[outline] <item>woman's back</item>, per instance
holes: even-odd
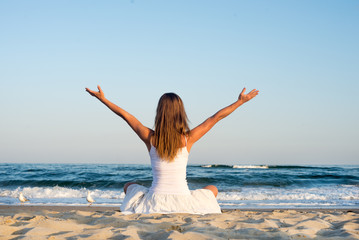
[[[158,155],[155,147],[152,146],[149,153],[150,154],[153,177],[153,181],[150,190],[151,192],[165,194],[190,194],[186,178],[186,169],[188,161],[188,156],[189,154],[186,146],[179,149],[177,154],[175,158],[171,161],[163,161]]]

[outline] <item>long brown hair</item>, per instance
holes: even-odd
[[[183,103],[181,99],[177,94],[173,93],[164,93],[159,100],[156,112],[155,123],[155,128],[153,138],[153,143],[157,150],[157,153],[161,159],[172,162],[177,154],[178,150],[182,145],[182,135],[186,135],[189,130],[188,123],[188,119],[184,107]]]

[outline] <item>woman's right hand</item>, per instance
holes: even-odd
[[[238,100],[242,102],[243,103],[244,103],[250,100],[256,96],[258,95],[259,91],[255,89],[254,89],[250,92],[247,94],[245,94],[246,88],[243,88],[243,89],[238,98]]]
[[[105,99],[104,93],[103,92],[100,86],[98,85],[97,87],[99,91],[98,92],[96,91],[91,90],[88,88],[86,88],[86,90],[90,95],[95,97],[101,101],[104,99]]]

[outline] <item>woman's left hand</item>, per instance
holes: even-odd
[[[86,88],[86,91],[91,95],[99,99],[100,100],[106,99],[105,98],[104,94],[100,86],[98,85],[97,87],[99,91],[98,92],[96,91],[91,90],[88,88]]]

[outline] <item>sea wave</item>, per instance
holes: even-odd
[[[339,187],[335,189],[331,188],[290,188],[282,189],[274,188],[243,188],[242,191],[236,192],[219,192],[218,196],[218,200],[225,201],[280,201],[284,200],[297,201],[309,200],[322,201],[328,201],[333,200],[337,201],[348,200],[355,201],[359,203],[359,189],[351,186],[349,187]]]
[[[238,191],[220,191],[218,197],[219,200],[227,201],[230,200],[327,200],[331,199],[354,200],[359,200],[359,188],[351,186],[347,186],[343,185],[336,188],[325,187],[323,188],[243,188]],[[53,187],[28,187],[12,189],[8,189],[0,188],[0,198],[2,197],[17,198],[21,192],[29,198],[45,198],[49,199],[56,198],[86,198],[88,191],[91,191],[92,196],[96,198],[111,199],[123,199],[125,195],[123,189],[115,190],[88,189],[86,188],[77,189],[55,186]]]
[[[359,209],[359,169],[356,165],[352,167],[340,166],[310,166],[242,164],[209,164],[207,165],[189,165],[187,169],[187,181],[190,189],[198,189],[210,184],[215,185],[221,190],[217,198],[221,206],[258,206],[262,204],[278,204],[294,206],[316,204],[333,204],[337,206],[352,206],[356,204]],[[147,165],[107,165],[85,164],[78,165],[64,164],[0,164],[0,204],[20,204],[18,198],[20,191],[30,199],[30,204],[52,204],[56,205],[87,204],[86,197],[87,191],[92,191],[92,197],[96,199],[96,204],[103,205],[113,205],[118,206],[124,198],[123,185],[129,181],[134,181],[147,187],[151,186],[152,180],[151,168]]]
[[[335,189],[331,188],[286,188],[282,189],[270,188],[242,188],[241,191],[229,191],[219,192],[217,199],[221,207],[227,208],[237,207],[280,206],[291,206],[295,207],[306,206],[313,206],[317,207],[324,206],[359,206],[359,188],[351,186],[339,186]],[[21,191],[31,201],[27,204],[38,205],[84,205],[88,204],[86,200],[87,193],[89,190],[85,188],[77,189],[56,186],[54,187],[31,187],[17,188],[12,190],[0,188],[0,204],[7,204],[9,205],[20,204],[18,197]],[[122,203],[125,195],[122,189],[117,191],[111,190],[91,189],[91,195],[95,200],[97,205],[118,206]]]
[[[124,198],[124,193],[120,190],[116,191],[112,190],[108,190],[92,189],[90,190],[86,188],[77,189],[55,186],[53,187],[25,187],[21,188],[19,187],[15,189],[0,189],[0,197],[14,198],[18,198],[20,191],[29,198],[49,199],[53,199],[60,198],[58,199],[69,198],[85,198],[89,190],[91,193],[94,198],[113,199],[117,199]]]
[[[266,165],[226,165],[216,164],[212,164],[210,165],[201,165],[201,167],[206,168],[236,168],[251,169],[256,169],[254,168],[262,169],[266,169],[270,167]]]
[[[240,168],[255,169],[255,168],[262,169],[267,169],[270,167],[266,165],[233,165],[233,168]]]
[[[267,169],[282,169],[280,170],[287,169],[310,169],[327,170],[331,170],[331,171],[349,168],[350,169],[355,170],[359,170],[359,168],[358,167],[348,166],[342,165],[344,166],[329,166],[331,167],[326,166],[306,165],[307,166],[301,165],[237,165],[217,164],[208,164],[204,165],[200,165],[200,167],[205,168],[245,168],[243,169],[249,168],[256,169],[254,168]]]

